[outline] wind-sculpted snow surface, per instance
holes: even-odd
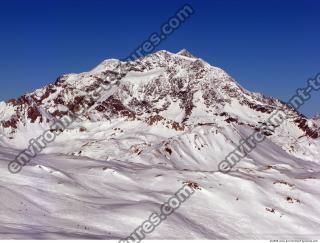
[[[320,227],[319,186],[320,141],[318,119],[308,119],[282,102],[244,89],[224,71],[211,65],[184,50],[176,54],[161,51],[132,62],[122,62],[114,59],[105,61],[87,73],[62,75],[55,83],[7,102],[0,103],[0,176],[1,203],[0,214],[0,237],[19,239],[81,239],[126,239],[152,212],[158,212],[162,204],[184,185],[196,186],[195,194],[151,233],[146,239],[267,239],[274,238],[310,239],[319,238],[318,231]],[[30,146],[29,140],[41,135],[55,120],[75,112],[80,107],[85,111],[64,130],[59,132],[59,136],[27,164],[19,174],[11,174],[8,170],[8,165],[20,151]],[[243,140],[259,129],[267,138],[242,160],[227,175],[219,172],[218,165]],[[287,119],[277,127],[261,130],[261,126],[279,109],[287,114]],[[116,80],[114,87],[95,101],[90,94],[102,85],[107,85]]]
[[[238,164],[238,169],[228,174],[198,170],[192,170],[175,168],[169,161],[163,163],[152,161],[148,163],[127,162],[119,160],[95,160],[84,157],[78,157],[54,154],[39,156],[19,174],[13,175],[7,170],[7,165],[17,151],[1,148],[0,159],[1,186],[0,229],[2,239],[124,239],[153,212],[158,212],[162,204],[187,182],[197,183],[199,189],[182,206],[156,229],[147,239],[299,239],[318,239],[320,223],[318,202],[320,198],[319,166],[313,163],[297,159],[280,150],[276,155],[272,155],[275,149],[270,143],[263,147],[266,153]]]

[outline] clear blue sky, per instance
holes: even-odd
[[[195,9],[195,14],[174,33],[157,48],[175,52],[185,48],[214,65],[221,67],[231,74],[241,85],[252,91],[257,91],[286,101],[294,93],[296,88],[305,86],[307,79],[316,75],[320,70],[320,0],[283,1],[216,0],[208,1],[149,1],[55,0],[2,0],[0,8],[0,72],[1,76],[0,101],[15,97],[50,83],[63,73],[87,71],[106,58],[124,58],[130,53],[153,32],[159,31],[160,25],[171,16],[185,3],[189,3]],[[320,93],[314,93],[312,99],[300,110],[309,116],[320,112]]]

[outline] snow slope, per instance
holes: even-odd
[[[241,162],[233,172],[225,174],[215,171],[188,170],[175,168],[169,163],[144,163],[126,162],[119,160],[95,160],[84,157],[78,157],[54,154],[39,156],[19,174],[13,175],[7,171],[7,164],[17,151],[1,148],[0,167],[1,178],[0,237],[5,239],[119,239],[127,236],[147,218],[151,212],[159,212],[160,206],[182,186],[183,182],[190,181],[197,183],[201,188],[172,215],[157,228],[147,239],[319,239],[320,215],[319,199],[320,195],[319,183],[320,175],[318,165],[290,157],[284,152],[278,151],[278,159],[274,159],[273,148],[266,146],[269,151],[263,158]]]

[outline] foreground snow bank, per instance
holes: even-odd
[[[17,152],[11,149],[0,148],[0,193],[1,197],[0,218],[0,238],[5,239],[116,239],[125,238],[153,212],[159,212],[161,205],[187,181],[195,182],[201,188],[172,215],[157,228],[147,239],[269,239],[273,238],[296,239],[319,239],[320,217],[319,201],[320,197],[320,174],[314,164],[305,161],[305,166],[294,166],[284,162],[279,157],[279,163],[271,162],[267,165],[258,165],[249,169],[246,162],[240,163],[236,169],[229,174],[214,172],[192,171],[176,169],[166,165],[149,165],[141,163],[130,163],[117,160],[102,161],[87,158],[62,155],[40,155],[19,174],[13,175],[8,172],[7,165]]]

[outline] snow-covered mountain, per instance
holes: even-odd
[[[320,191],[315,187],[319,183],[320,125],[318,119],[309,119],[279,100],[246,90],[223,70],[210,64],[183,49],[176,54],[165,51],[160,51],[132,62],[126,62],[113,59],[104,61],[89,72],[63,75],[54,83],[15,99],[0,103],[1,159],[1,190],[7,198],[4,203],[6,210],[0,213],[0,231],[14,238],[35,238],[34,231],[45,237],[91,238],[123,238],[142,222],[150,211],[154,210],[185,181],[194,181],[202,187],[193,198],[149,237],[156,239],[175,238],[181,239],[270,238],[274,233],[287,239],[293,230],[301,238],[317,234],[320,224],[320,208],[316,206]],[[29,140],[42,134],[54,121],[79,109],[80,105],[85,111],[78,119],[59,135],[55,141],[17,175],[11,175],[7,170],[7,164],[19,150],[27,148]],[[245,158],[228,174],[219,173],[217,166],[241,141],[263,125],[276,110],[283,110],[289,118],[279,126],[262,131],[268,138]],[[96,103],[91,94],[102,85],[106,85],[118,80]],[[113,218],[103,218],[100,214],[108,215]],[[184,233],[185,229],[191,233],[187,237]],[[30,216],[35,218],[33,222],[28,222]],[[23,196],[26,192],[31,196]]]
[[[176,54],[165,51],[160,51],[133,62],[123,62],[113,59],[105,61],[89,72],[64,75],[58,78],[56,82],[19,98],[0,103],[2,144],[12,147],[21,148],[25,147],[28,139],[34,137],[38,131],[42,131],[56,119],[68,114],[81,106],[88,110],[79,117],[86,123],[111,123],[123,121],[128,125],[124,134],[128,133],[135,124],[145,125],[149,129],[160,127],[173,135],[180,134],[184,136],[194,129],[206,126],[219,128],[232,127],[235,132],[238,127],[250,129],[257,129],[264,124],[274,111],[283,109],[290,118],[281,126],[270,130],[263,131],[270,139],[286,151],[309,159],[318,160],[318,154],[307,150],[300,151],[300,144],[313,143],[320,135],[316,120],[308,119],[282,102],[278,100],[245,90],[236,81],[220,68],[214,67],[199,58],[195,57],[185,49]],[[101,85],[105,85],[117,78],[119,83],[113,88],[113,92],[103,96],[96,103],[90,93]],[[78,123],[71,128],[69,132],[82,125]]]

